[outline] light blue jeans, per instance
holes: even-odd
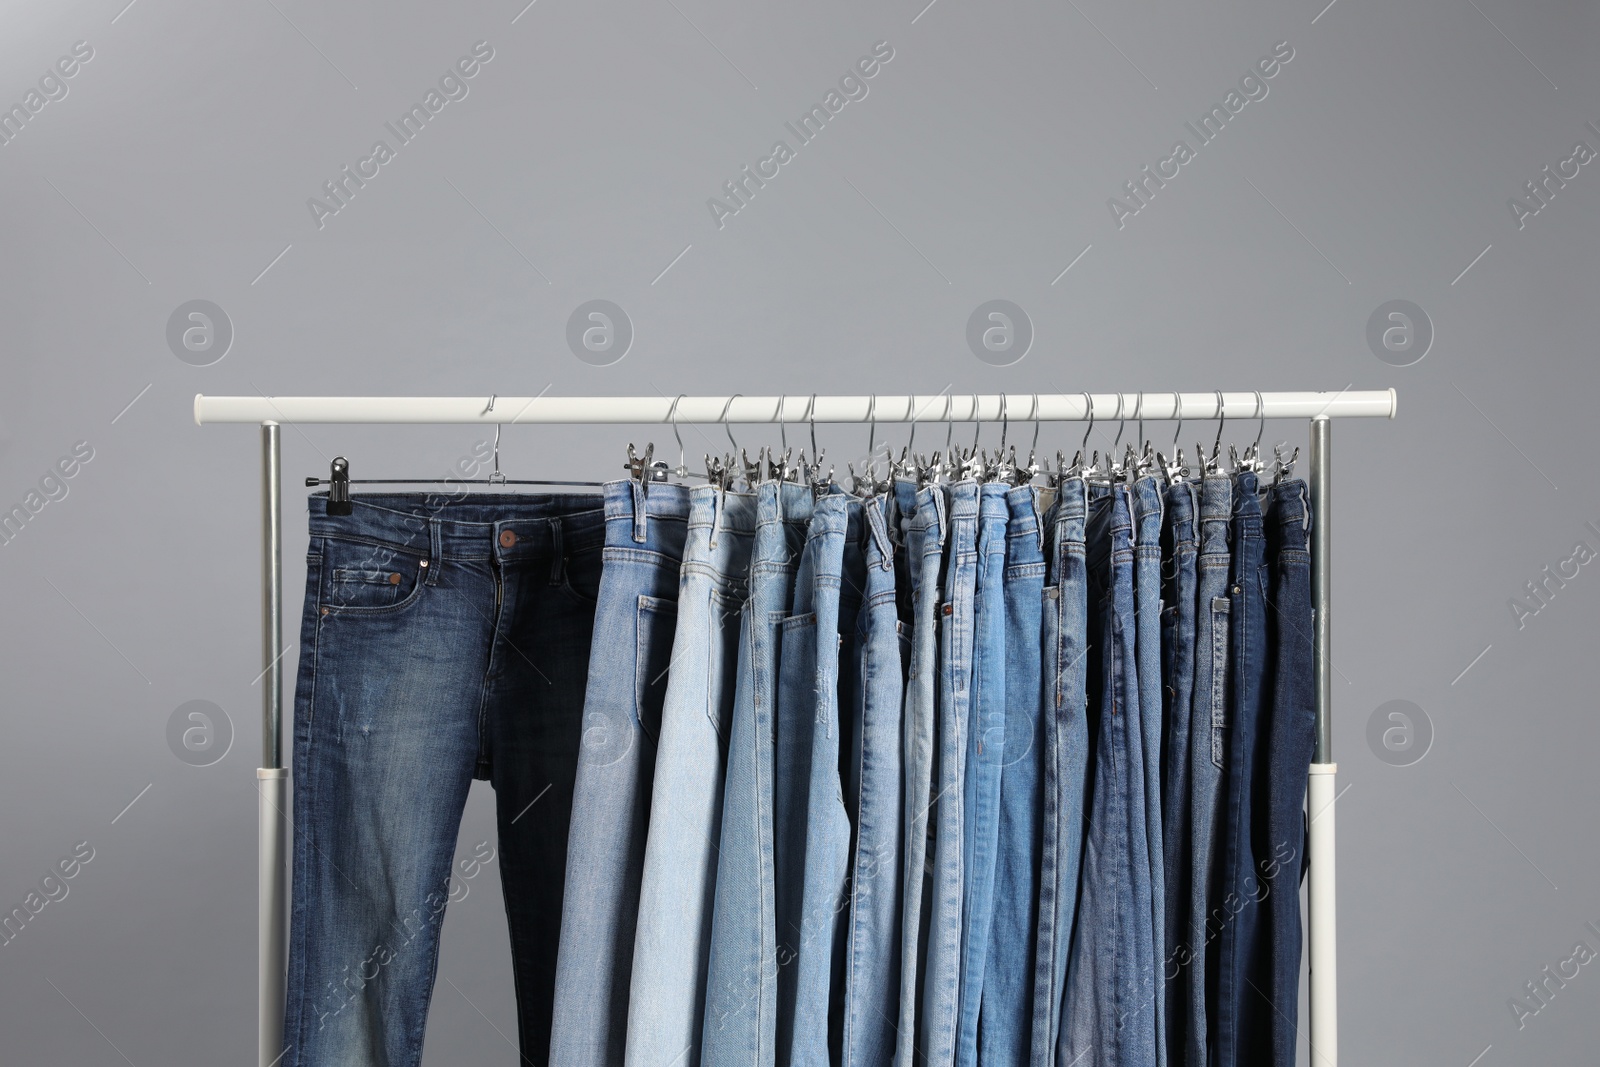
[[[857,498],[839,493],[817,499],[797,574],[791,615],[783,621],[774,803],[779,944],[793,948],[796,963],[779,971],[776,1062],[777,1066],[838,1063],[842,1032],[843,970],[852,830],[841,775],[841,661],[853,664],[855,631],[864,573],[860,544],[861,504]]]
[[[845,778],[846,801],[854,811],[855,841],[850,880],[841,1067],[881,1067],[891,1062],[896,1045],[895,1022],[900,1008],[903,806],[904,784],[901,715],[911,628],[902,622],[901,609],[910,610],[909,588],[902,584],[889,524],[896,518],[893,498],[882,495],[863,506],[866,533],[863,539],[866,599],[857,617],[856,654]]]
[[[668,1067],[694,1063],[699,1046],[717,860],[715,846],[722,816],[724,752],[735,698],[734,673],[738,655],[739,615],[744,601],[755,533],[756,499],[707,486],[693,488],[675,635],[667,677],[633,950],[625,1061],[628,1067]],[[552,1047],[551,1063],[564,1063],[559,1050]],[[579,942],[577,951],[591,951],[591,946]]]
[[[963,805],[968,724],[972,700],[972,673],[975,630],[975,592],[979,561],[978,540],[980,486],[970,481],[950,485],[950,532],[941,618],[936,760],[934,773],[933,820],[934,851],[933,886],[920,1038],[926,1067],[953,1067],[959,1004],[964,888],[964,828]]]
[[[974,598],[974,633],[963,803],[963,861],[962,942],[955,1063],[960,1067],[976,1067],[978,1060],[978,1031],[989,951],[999,839],[1002,773],[1007,737],[1005,566],[1006,562],[1007,486],[992,481],[979,486],[978,556]]]
[[[901,527],[913,613],[912,642],[903,709],[903,743],[905,764],[903,898],[900,944],[900,997],[894,1061],[895,1067],[922,1067],[918,1052],[927,1027],[923,999],[932,904],[935,835],[931,833],[932,780],[936,739],[936,704],[943,549],[949,527],[947,490],[940,486],[918,488],[907,482],[897,482],[895,492],[901,515]]]
[[[765,1067],[775,1063],[778,976],[794,964],[793,948],[780,950],[775,894],[800,894],[802,881],[782,882],[775,876],[774,773],[777,684],[783,621],[789,616],[795,573],[814,507],[811,488],[790,483],[766,483],[758,486],[756,534],[749,593],[742,620],[735,703],[731,723],[706,994],[701,1067]],[[692,1050],[678,1067],[696,1063]],[[679,1050],[662,1050],[667,1064]]]
[[[1166,1024],[1166,938],[1165,841],[1163,832],[1162,755],[1164,728],[1161,640],[1161,535],[1165,501],[1154,477],[1139,478],[1133,487],[1131,500],[1135,529],[1135,601],[1136,667],[1143,753],[1144,793],[1152,902],[1151,934],[1155,971],[1151,985],[1153,1021],[1158,1037],[1156,1044],[1157,1066],[1165,1067],[1167,1059]]]
[[[622,1067],[635,932],[662,708],[676,627],[680,571],[690,507],[690,489],[676,485],[647,485],[631,480],[608,483],[605,488],[606,542],[596,615],[595,642],[584,699],[582,743],[576,772],[554,997],[550,1060],[574,1067]]]
[[[1038,490],[1024,485],[1005,494],[1009,512],[1005,541],[1005,748],[1000,785],[1000,804],[993,912],[987,963],[984,972],[978,1046],[980,1063],[988,1067],[1025,1067],[1029,1062],[1035,974],[1035,953],[1041,861],[1042,769],[1046,743],[1041,665],[1042,610],[1045,570]]]
[[[1044,805],[1031,1058],[1032,1067],[1052,1067],[1056,1062],[1071,945],[1078,904],[1085,821],[1089,805],[1088,768],[1091,754],[1085,695],[1088,664],[1088,586],[1085,553],[1086,487],[1081,477],[1063,481],[1049,515],[1047,587],[1044,592],[1042,665],[1045,694]]]

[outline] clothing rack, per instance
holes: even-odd
[[[1309,775],[1307,809],[1310,817],[1308,946],[1311,1056],[1315,1067],[1337,1067],[1334,763],[1331,752],[1331,421],[1336,418],[1396,416],[1397,396],[1392,389],[1370,391],[1047,394],[1039,393],[828,396],[530,397],[331,397],[195,396],[195,423],[256,423],[262,434],[263,702],[262,765],[258,770],[258,1065],[272,1067],[281,1059],[287,947],[286,825],[287,770],[282,763],[283,646],[281,425],[298,423],[385,424],[497,424],[865,423],[1036,422],[1307,419],[1311,422],[1309,472],[1312,501],[1312,592],[1314,609],[1315,747]]]

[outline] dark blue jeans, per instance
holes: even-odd
[[[351,516],[328,516],[323,494],[310,498],[310,543],[295,706],[293,880],[283,1064],[294,1067],[341,1063],[414,1066],[420,1058],[460,817],[472,778],[489,779],[496,792],[501,872],[512,944],[522,1054],[539,1063],[548,1055],[569,825],[606,524],[601,496],[396,495],[355,496]]]
[[[1087,536],[1090,586],[1089,639],[1099,658],[1089,673],[1088,702],[1099,711],[1095,726],[1092,798],[1084,854],[1077,926],[1071,950],[1058,1065],[1094,1063],[1099,1067],[1147,1067],[1156,1063],[1155,986],[1159,968],[1154,956],[1154,914],[1150,875],[1135,626],[1134,529],[1127,487],[1091,487]]]
[[[1264,804],[1271,691],[1267,618],[1269,577],[1257,483],[1254,473],[1244,471],[1235,476],[1231,602],[1231,638],[1229,747],[1223,840],[1217,999],[1213,1067],[1256,1067],[1269,1058],[1272,1006],[1264,999],[1263,951],[1268,898],[1273,884],[1262,876],[1271,853],[1265,834]]]
[[[1163,979],[1167,984],[1164,1036],[1168,1064],[1184,1064],[1189,1011],[1186,969],[1191,962],[1188,944],[1190,906],[1194,868],[1191,855],[1191,721],[1194,686],[1197,591],[1197,565],[1201,486],[1193,481],[1181,481],[1167,488],[1163,543],[1164,552],[1162,642],[1166,727],[1162,760],[1163,782],[1163,835],[1165,870],[1164,928],[1166,943]]]
[[[1262,858],[1261,876],[1272,885],[1266,916],[1268,965],[1263,977],[1270,1010],[1261,1018],[1270,1032],[1270,1062],[1275,1067],[1295,1067],[1298,993],[1302,945],[1299,884],[1306,868],[1307,818],[1305,800],[1309,767],[1315,744],[1313,626],[1307,537],[1311,520],[1307,485],[1296,478],[1273,487],[1266,526],[1268,558],[1273,564],[1268,633],[1273,656],[1272,717],[1267,743],[1267,777],[1265,783],[1266,843],[1271,852]]]

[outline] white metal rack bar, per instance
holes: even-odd
[[[272,1067],[280,1060],[286,955],[286,831],[287,771],[282,765],[283,649],[281,466],[280,425],[289,423],[388,424],[541,424],[800,423],[1057,421],[1306,419],[1311,421],[1310,481],[1313,498],[1312,558],[1315,682],[1316,745],[1308,783],[1309,881],[1310,1046],[1315,1067],[1337,1067],[1337,1036],[1334,803],[1337,797],[1331,739],[1331,647],[1330,458],[1332,418],[1395,417],[1397,405],[1395,390],[1330,392],[1269,392],[871,395],[849,396],[511,397],[335,397],[195,396],[195,423],[253,423],[262,426],[263,611],[263,766],[259,768],[258,1067]]]

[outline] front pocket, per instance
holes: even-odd
[[[638,726],[653,740],[658,738],[663,704],[669,677],[677,614],[676,600],[639,595],[636,616],[636,694],[635,715]]]
[[[320,600],[324,614],[354,614],[395,610],[415,600],[423,589],[427,563],[425,558],[404,553],[391,546],[342,542],[330,539],[324,545],[325,578]]]
[[[1214,597],[1211,604],[1211,756],[1213,764],[1219,769],[1224,767],[1226,750],[1227,702],[1227,663],[1231,614],[1231,601],[1227,596]]]

